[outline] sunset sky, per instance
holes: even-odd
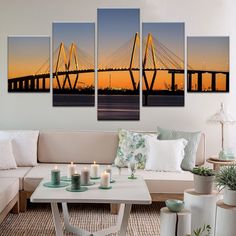
[[[188,37],[187,43],[188,53],[188,65],[195,69],[204,70],[227,71],[229,71],[229,37]]]
[[[187,44],[188,51],[187,53],[188,59],[188,63],[193,69],[198,70],[222,71],[229,72],[229,37],[188,37]],[[217,90],[225,90],[225,75],[221,74],[216,74],[216,84]],[[203,74],[203,90],[208,90],[211,86],[211,74]],[[197,86],[197,76],[196,73],[193,77],[192,85],[192,89],[195,90]]]
[[[47,62],[44,67],[45,71],[49,66],[50,44],[50,37],[35,37],[27,36],[17,37],[8,37],[8,79],[35,74],[42,65]]]
[[[142,23],[143,47],[143,53],[142,57],[144,58],[144,52],[145,50],[147,37],[150,32],[155,40],[153,42],[156,40],[160,42],[165,45],[168,49],[181,59],[181,65],[183,69],[184,63],[184,23]],[[157,90],[167,89],[167,87],[170,87],[171,79],[171,74],[164,72],[159,71],[156,77],[156,81],[154,85],[154,89]],[[176,74],[176,81],[175,81],[179,88],[184,88],[184,78],[183,74]],[[152,72],[146,72],[147,78],[150,86],[152,76]],[[157,67],[160,68],[162,64],[161,64],[160,60],[157,60]],[[143,89],[147,89],[146,88],[143,82]],[[157,45],[154,44],[154,48],[157,48]],[[160,55],[156,55],[157,59]],[[149,54],[149,58],[150,56],[152,54]],[[167,68],[170,69],[172,68]]]
[[[53,58],[53,62],[54,68],[57,61],[58,54],[55,54],[56,49],[59,47],[61,42],[64,42],[66,48],[70,49],[69,48],[72,43],[75,43],[79,49],[83,51],[89,59],[89,64],[91,64],[92,68],[86,68],[89,69],[94,69],[95,37],[95,23],[53,23],[53,51],[54,53]],[[89,86],[94,85],[94,73],[85,73],[79,75],[80,86]],[[85,63],[85,59],[77,50],[79,63],[79,67],[83,65],[83,70]],[[71,64],[71,68],[75,68],[74,59]],[[55,88],[56,84],[54,80],[53,85]],[[74,76],[71,76],[71,79],[74,80]],[[63,80],[64,76],[59,77]],[[63,59],[63,57],[60,58]],[[65,68],[60,68],[63,69]]]
[[[101,68],[107,65],[109,56],[111,55],[119,48],[132,38],[134,38],[136,32],[140,32],[140,13],[139,9],[98,9],[98,67]],[[113,88],[127,88],[132,89],[132,85],[130,76],[128,72],[110,72],[104,73],[99,72],[98,75],[98,88],[104,88],[109,86],[109,80]],[[123,53],[130,53],[130,59],[132,50],[132,42],[129,48]],[[137,83],[139,81],[139,77],[138,73],[135,73],[135,78]],[[122,58],[120,62],[122,64]],[[118,63],[116,67],[119,67]]]

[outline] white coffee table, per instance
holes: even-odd
[[[145,182],[142,178],[138,176],[138,178],[134,180],[127,179],[127,176],[113,176],[116,182],[112,184],[112,189],[108,190],[104,190],[98,189],[99,181],[97,181],[97,184],[89,187],[88,191],[84,192],[69,192],[64,189],[66,188],[47,188],[42,185],[49,180],[43,180],[32,195],[31,198],[31,202],[44,203],[51,203],[51,207],[52,211],[56,234],[58,236],[63,236],[62,221],[61,223],[58,207],[58,203],[62,203],[63,216],[64,220],[65,230],[82,236],[102,236],[118,232],[118,236],[125,236],[126,234],[128,222],[132,204],[151,204],[151,197]],[[69,222],[69,214],[68,210],[67,203],[107,203],[120,204],[120,208],[118,213],[116,225],[106,229],[92,233],[72,226]]]

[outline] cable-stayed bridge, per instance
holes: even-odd
[[[73,42],[68,48],[62,41],[59,46],[53,51],[53,71],[52,76],[54,79],[54,88],[60,91],[67,90],[76,90],[79,85],[83,85],[86,90],[86,83],[80,81],[79,75],[86,73],[95,73],[94,62],[94,57],[84,51],[77,45]],[[143,53],[142,62],[142,72],[145,90],[148,92],[153,92],[156,80],[158,71],[165,71],[171,75],[171,80],[170,91],[174,92],[178,89],[175,82],[177,74],[184,74],[184,59],[180,57],[173,52],[149,33],[147,37],[143,39],[142,44]],[[97,72],[102,72],[125,71],[129,72],[131,85],[133,91],[138,91],[140,86],[139,79],[135,79],[135,75],[134,72],[140,70],[140,38],[137,32],[133,37],[115,51],[107,58],[102,61],[98,61],[98,65]],[[30,91],[34,92],[41,91],[49,91],[50,71],[49,60],[48,58],[39,69],[33,74],[15,78],[8,79],[8,90],[11,92],[21,92]],[[195,69],[188,65],[188,69],[187,73],[188,77],[188,91],[192,91],[192,84],[193,74],[197,75],[197,91],[200,92],[203,90],[203,74],[211,74],[211,91],[216,91],[216,74],[224,74],[226,79],[226,90],[229,91],[229,72],[225,71],[200,70]],[[153,71],[152,78],[148,80],[147,75],[149,71]],[[72,74],[74,78],[72,80],[71,76]]]

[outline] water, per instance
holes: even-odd
[[[143,106],[184,106],[184,95],[148,95],[147,102],[147,104],[145,104],[145,97],[143,94]]]
[[[139,96],[137,95],[99,95],[98,98],[98,120],[139,120],[140,115],[139,100]]]
[[[53,94],[53,106],[94,106],[95,104],[95,97],[94,95],[90,95],[86,94],[87,95],[75,94]]]

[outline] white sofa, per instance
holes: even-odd
[[[12,210],[13,213],[19,213],[19,179],[17,178],[0,178],[0,223],[4,220],[5,216]]]
[[[41,180],[46,177],[50,178],[50,170],[57,164],[62,173],[66,175],[66,164],[72,161],[79,164],[79,169],[95,161],[101,164],[101,169],[104,168],[108,164],[112,164],[116,155],[116,151],[118,144],[118,132],[90,131],[66,132],[47,131],[43,131],[39,133],[38,146],[38,165],[34,167],[19,167],[15,170],[0,171],[0,178],[14,177],[19,179],[20,203],[20,210],[25,212],[27,200],[38,185]],[[154,201],[162,201],[168,198],[182,198],[184,189],[193,188],[193,176],[189,171],[184,171],[179,173],[173,172],[161,172],[138,170],[137,174],[141,176],[145,179],[153,200]],[[203,165],[205,161],[205,136],[202,134],[200,143],[198,149],[196,163],[198,165]],[[121,174],[128,174],[127,168],[122,168]],[[118,169],[113,166],[113,173],[118,175]]]

